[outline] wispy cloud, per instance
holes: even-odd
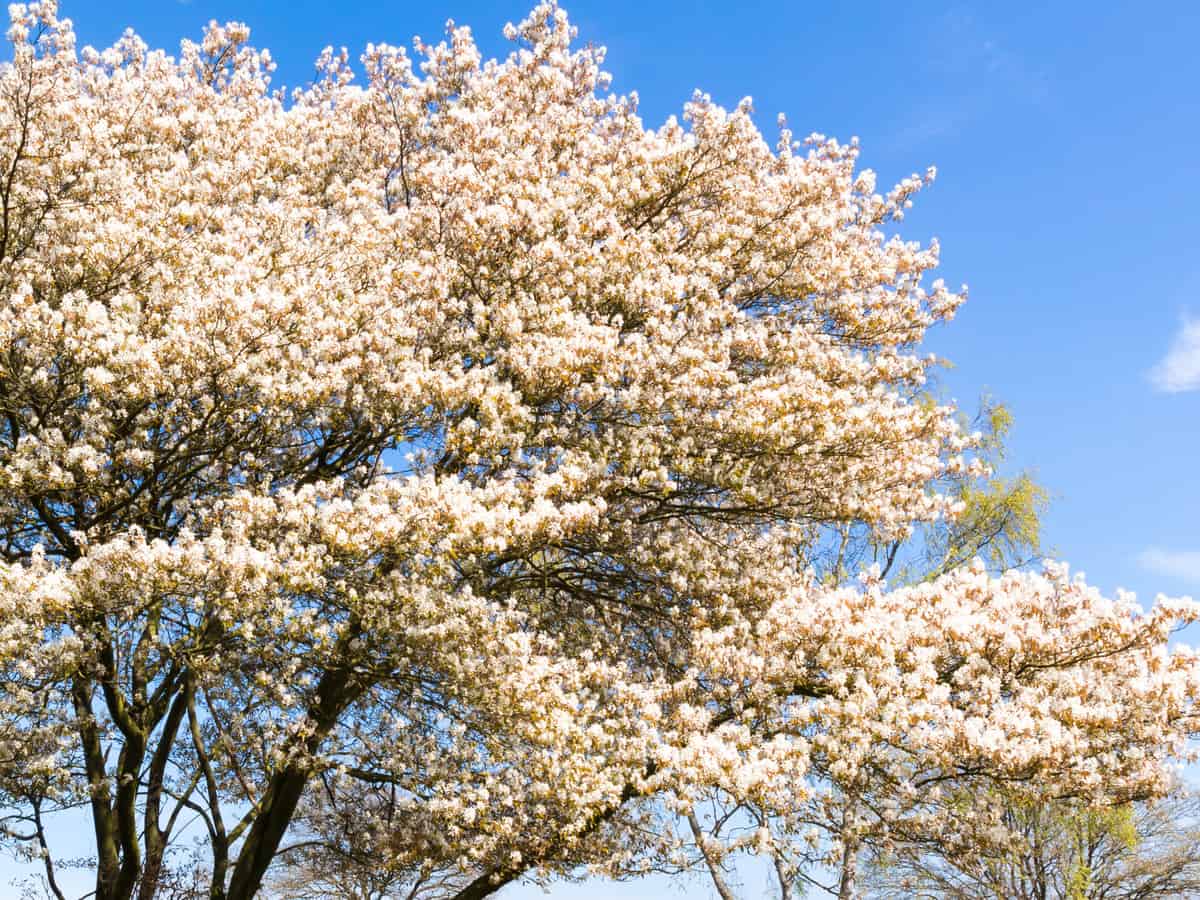
[[[1200,550],[1191,550],[1177,551],[1151,547],[1141,552],[1138,557],[1139,566],[1156,574],[1180,579],[1200,584]]]
[[[1158,390],[1173,393],[1200,389],[1200,319],[1185,318],[1181,328],[1166,355],[1150,372],[1150,379]]]
[[[893,150],[908,151],[929,141],[953,138],[971,127],[978,118],[997,108],[1018,111],[1031,105],[1042,106],[1050,100],[1051,77],[1047,71],[999,36],[992,27],[966,6],[957,6],[928,21],[929,48],[918,60],[923,74],[939,87],[923,101],[907,105],[905,113],[908,123],[890,138]]]

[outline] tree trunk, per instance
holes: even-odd
[[[77,677],[72,684],[72,698],[77,726],[89,787],[93,829],[97,851],[97,863],[95,889],[95,900],[115,900],[115,889],[119,874],[120,862],[117,849],[116,830],[109,799],[110,791],[101,741],[91,708],[92,685],[81,677]]]
[[[507,871],[505,872],[490,872],[479,876],[454,895],[452,900],[482,900],[518,878],[520,871]]]
[[[856,900],[858,895],[856,886],[857,868],[857,847],[854,841],[844,839],[840,883],[838,896],[839,900]]]
[[[314,727],[299,752],[272,778],[262,800],[262,808],[257,815],[238,854],[228,890],[225,895],[226,900],[249,900],[255,896],[289,826],[303,792],[313,772],[309,758],[315,755],[342,713],[362,693],[362,687],[357,684],[351,664],[346,664],[325,674],[317,690],[316,702],[308,713]]]
[[[687,818],[690,827],[700,853],[705,862],[717,893],[722,900],[736,900],[732,891],[725,880],[724,875],[717,861],[711,854],[705,843],[706,837],[696,817],[694,812],[689,812]]]

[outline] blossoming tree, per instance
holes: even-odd
[[[566,14],[545,4],[507,34],[519,46],[504,62],[484,62],[463,27],[436,46],[366,48],[359,87],[343,54],[325,53],[318,83],[287,97],[269,90],[270,59],[239,25],[214,26],[172,59],[129,34],[107,51],[77,50],[71,26],[49,1],[12,8],[12,61],[0,73],[0,773],[9,839],[41,858],[55,894],[54,812],[81,807],[94,830],[96,900],[155,897],[184,814],[204,823],[210,897],[240,900],[257,894],[295,824],[358,804],[347,826],[376,841],[381,863],[468,900],[525,875],[593,866],[621,872],[671,848],[647,829],[659,799],[719,789],[785,815],[814,765],[847,782],[881,766],[910,795],[934,772],[1020,780],[1058,794],[1116,798],[1160,792],[1193,722],[1195,659],[1165,642],[1193,607],[1166,602],[1144,616],[1069,579],[957,569],[928,584],[890,591],[879,578],[859,587],[821,583],[808,564],[831,530],[853,524],[886,541],[957,510],[936,482],[968,468],[971,445],[950,408],[921,399],[929,358],[916,350],[926,328],[951,316],[963,297],[926,278],[938,251],[883,235],[924,181],[913,177],[882,197],[851,146],[824,139],[763,141],[746,103],[729,113],[697,94],[679,122],[644,128],[633,97],[606,97],[599,49],[573,49]]]

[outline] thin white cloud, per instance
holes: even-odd
[[[1150,371],[1150,379],[1158,390],[1171,393],[1200,390],[1200,319],[1185,319],[1166,356]]]
[[[1143,568],[1156,574],[1193,582],[1200,584],[1200,550],[1173,551],[1152,546],[1139,554],[1138,561]]]

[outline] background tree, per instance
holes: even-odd
[[[904,822],[902,811],[921,812],[928,798],[906,798],[893,779],[841,784],[819,765],[812,766],[808,791],[789,814],[773,816],[747,802],[716,791],[684,814],[685,861],[670,871],[697,871],[709,878],[718,896],[731,899],[741,894],[738,866],[754,855],[767,858],[780,900],[817,893],[843,897],[1045,898],[1184,897],[1198,890],[1194,878],[1200,867],[1195,800],[1179,792],[1163,803],[1093,807],[1076,799],[1027,799],[1020,784],[966,778],[958,787],[953,773],[937,773],[948,811],[958,820],[976,827],[945,829],[945,818],[919,815]],[[978,456],[988,466],[988,475],[959,474],[947,477],[944,491],[964,503],[956,517],[922,526],[912,538],[874,545],[868,533],[846,529],[814,559],[833,581],[858,574],[865,565],[881,566],[899,583],[931,579],[973,558],[982,558],[994,570],[1005,571],[1041,558],[1040,521],[1048,496],[1027,472],[1008,479],[996,474],[1004,459],[1004,440],[1013,421],[1006,408],[985,400],[974,423],[979,429]]]
[[[918,897],[969,900],[1000,897],[1015,900],[1138,900],[1200,897],[1200,803],[1182,791],[1163,801],[1099,808],[1067,803],[1027,805],[1006,801],[1005,821],[1014,840],[987,848],[974,841],[959,845],[948,843],[905,848],[870,870],[868,897]]]
[[[906,841],[924,847],[935,843],[943,818],[929,815],[930,798],[912,796],[912,783],[922,775],[911,771],[902,779],[865,770],[851,783],[840,783],[827,764],[814,760],[795,807],[778,816],[751,803],[715,791],[704,798],[702,816],[686,809],[687,830],[693,837],[683,868],[707,873],[720,897],[737,895],[736,863],[749,853],[769,859],[775,888],[783,900],[813,892],[849,897],[858,896],[857,873],[861,863]],[[1007,408],[985,397],[973,422],[976,460],[983,468],[947,473],[937,487],[960,504],[955,515],[920,525],[909,537],[878,541],[869,529],[848,524],[812,555],[812,563],[827,583],[845,583],[872,569],[896,585],[931,580],[973,560],[980,560],[997,573],[1022,567],[1042,558],[1041,520],[1049,495],[1027,471],[1010,478],[1000,474],[1012,418]],[[982,785],[968,773],[955,801],[960,815],[972,815],[961,807],[969,793]],[[954,791],[955,773],[940,771],[923,773],[943,790]],[[998,784],[983,788],[990,793],[1003,790]]]
[[[889,784],[928,825],[955,812],[932,798],[929,779],[1021,780],[1028,792],[1121,800],[1165,791],[1172,758],[1195,727],[1196,659],[1166,639],[1196,608],[1170,601],[1138,616],[1130,598],[1107,599],[1059,568],[1043,575],[965,567],[892,591],[877,577],[849,587],[812,571],[813,553],[850,527],[882,546],[963,507],[938,486],[972,466],[955,410],[927,400],[924,331],[951,316],[963,297],[926,278],[938,251],[886,235],[925,180],[914,176],[882,196],[850,147],[815,136],[804,150],[786,129],[768,145],[745,103],[728,112],[697,94],[679,121],[645,129],[632,98],[608,96],[598,48],[574,49],[565,13],[545,4],[507,34],[518,46],[504,61],[485,63],[463,27],[413,61],[396,47],[368,46],[359,88],[343,55],[324,54],[317,83],[288,97],[269,91],[270,54],[250,48],[244,25],[212,26],[173,59],[128,34],[109,50],[77,49],[70,24],[47,2],[11,7],[13,60],[0,74],[0,788],[13,817],[49,821],[82,809],[94,833],[96,900],[159,896],[186,816],[198,816],[210,899],[243,900],[259,893],[278,853],[313,829],[380,836],[381,868],[444,879],[459,900],[483,897],[516,878],[593,867],[631,872],[679,851],[673,832],[653,828],[658,804],[718,791],[774,817],[788,816],[813,772],[837,785]],[[43,851],[52,877],[54,839],[35,827],[4,836]]]

